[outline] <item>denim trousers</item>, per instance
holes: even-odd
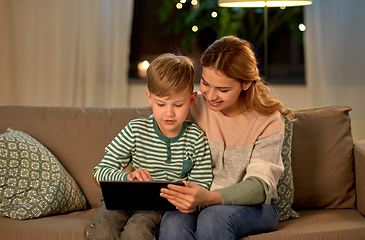
[[[137,239],[146,240],[152,240],[156,238],[159,228],[159,226],[163,213],[158,211],[143,211],[109,210],[106,209],[104,200],[102,196],[96,214],[87,231],[87,239],[90,240],[133,240]]]
[[[253,235],[268,232],[275,231],[277,228],[279,220],[279,214],[275,203],[271,202],[270,206],[261,204],[255,205],[240,206],[234,205],[215,205],[204,208],[202,211],[188,214],[177,211],[167,211],[162,218],[159,235],[159,240],[191,240],[197,239],[200,240],[235,240],[249,235]]]

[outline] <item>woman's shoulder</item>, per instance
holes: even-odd
[[[285,123],[284,118],[280,112],[276,111],[270,114],[261,114],[256,112],[255,115],[256,115],[256,119],[258,119],[259,124],[262,124],[263,131],[261,137],[267,136],[279,133],[284,134],[285,128]]]
[[[260,121],[275,120],[279,121],[283,121],[284,119],[281,113],[278,111],[272,112],[274,113],[266,114],[260,113],[254,110],[250,110],[243,113],[243,116],[246,118],[250,118],[255,119]]]

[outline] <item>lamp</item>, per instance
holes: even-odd
[[[275,7],[294,6],[312,5],[312,0],[265,0],[267,1],[259,0],[219,0],[217,4],[221,7],[266,7],[264,6],[271,7]]]
[[[260,0],[218,0],[218,5],[221,7],[254,7],[252,8],[259,7],[264,7],[264,67],[265,77],[267,77],[267,71],[268,65],[267,61],[268,45],[267,41],[268,35],[267,37],[268,16],[268,12],[267,7],[282,7],[311,5],[313,0],[265,0],[267,1]]]

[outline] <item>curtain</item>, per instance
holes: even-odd
[[[133,0],[0,0],[0,105],[64,106],[97,107],[121,107],[128,106],[128,77],[131,25],[133,10]]]
[[[307,28],[304,37],[305,42],[306,76],[312,106],[318,107],[332,105],[350,106],[353,110],[350,113],[352,121],[352,131],[355,138],[360,137],[365,138],[365,46],[364,42],[365,36],[365,19],[363,16],[365,5],[365,0],[353,0],[349,1],[337,0],[313,0],[313,5],[305,7],[305,21]]]

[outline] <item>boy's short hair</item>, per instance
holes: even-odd
[[[189,57],[177,55],[171,53],[167,53],[161,55],[153,60],[147,70],[147,85],[149,92],[157,96],[162,97],[173,96],[180,93],[188,87],[192,93],[194,89],[194,84],[195,72],[194,65],[192,61]]]

